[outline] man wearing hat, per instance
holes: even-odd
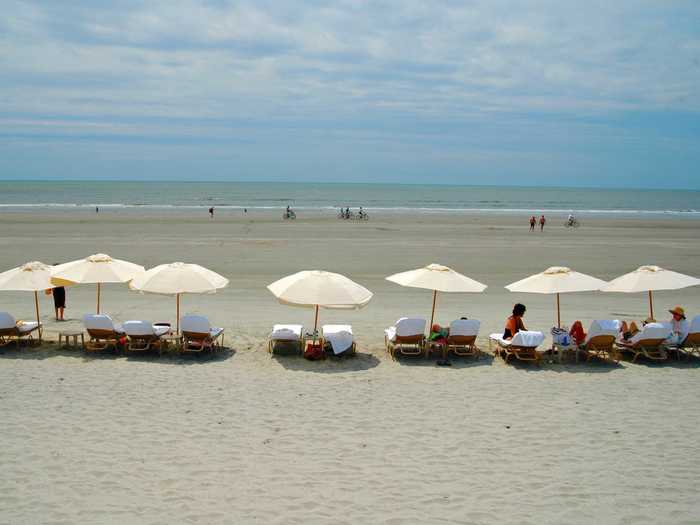
[[[675,306],[674,308],[668,311],[672,314],[671,327],[672,333],[671,338],[674,344],[681,344],[684,333],[683,327],[683,323],[686,319],[685,315],[684,310],[681,306]]]

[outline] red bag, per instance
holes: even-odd
[[[570,331],[570,335],[579,346],[585,342],[586,335],[581,322],[577,320],[572,326]]]
[[[308,343],[304,352],[304,358],[311,360],[320,360],[325,358],[325,354],[322,347],[320,343],[312,343]]]

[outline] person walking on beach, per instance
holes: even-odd
[[[537,220],[536,222],[536,218],[533,214],[533,217],[532,215],[529,222],[530,224],[530,232],[534,232]]]
[[[542,232],[544,228],[546,221],[544,214],[542,214],[539,220],[540,227],[540,231]]]
[[[213,220],[214,216],[214,207],[210,207],[209,210],[209,214],[211,219],[212,218]]]
[[[96,214],[99,214],[99,207],[97,207],[95,208]]]

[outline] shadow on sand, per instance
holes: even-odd
[[[371,369],[379,365],[380,361],[377,357],[370,353],[357,352],[353,355],[343,356],[327,356],[325,360],[311,361],[304,358],[299,354],[298,350],[294,352],[279,351],[277,348],[271,358],[288,370],[330,374],[339,373],[363,371]]]
[[[157,350],[137,353],[111,349],[99,352],[86,352],[80,348],[73,348],[59,347],[55,344],[45,343],[40,346],[21,345],[19,349],[14,345],[0,349],[0,359],[31,360],[42,360],[60,357],[66,357],[78,359],[84,362],[89,362],[99,360],[122,360],[142,362],[152,362],[161,364],[186,365],[204,364],[214,362],[226,361],[234,356],[236,352],[234,348],[225,347],[218,352],[186,353],[182,354],[174,351],[164,351],[160,354]]]
[[[428,367],[436,367],[448,369],[461,369],[485,366],[492,366],[495,357],[492,354],[482,353],[479,358],[454,356],[450,355],[446,362],[439,355],[432,355],[428,357],[420,356],[397,356],[395,362],[403,366]],[[387,352],[387,359],[392,359]]]

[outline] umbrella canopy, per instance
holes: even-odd
[[[52,282],[54,286],[62,286],[74,284],[80,284],[97,283],[97,313],[100,313],[100,284],[105,283],[121,283],[129,281],[146,270],[142,266],[129,262],[113,258],[105,254],[95,254],[86,258],[62,264],[52,268]]]
[[[267,286],[271,293],[277,298],[279,302],[286,305],[315,308],[315,315],[314,334],[317,328],[319,307],[334,309],[358,309],[367,305],[373,296],[372,292],[343,275],[325,271],[313,270],[299,272],[276,281]]]
[[[449,267],[434,263],[425,267],[414,270],[398,273],[387,277],[385,279],[403,286],[426,289],[443,292],[479,293],[485,290],[487,286],[455,271]]]
[[[662,268],[657,266],[649,265],[640,267],[634,271],[619,277],[611,281],[601,288],[601,291],[608,292],[636,293],[643,292],[647,292],[649,297],[650,318],[653,318],[653,305],[652,292],[658,290],[675,290],[693,286],[700,285],[700,279]]]
[[[162,264],[136,276],[130,281],[129,286],[132,290],[144,292],[171,295],[176,295],[176,304],[177,332],[179,332],[180,304],[180,295],[186,293],[213,293],[229,285],[229,280],[219,274],[199,265],[180,262],[174,262],[167,264]]]
[[[36,260],[32,262],[28,262],[16,268],[4,272],[0,274],[0,290],[13,291],[40,291],[55,287],[51,280],[51,271],[52,267]]]
[[[479,293],[484,291],[487,286],[455,271],[449,267],[434,263],[425,267],[414,270],[399,273],[386,277],[386,279],[402,286],[433,290],[433,301],[430,326],[432,328],[438,291],[452,293]]]
[[[40,326],[40,319],[38,297],[38,291],[49,289],[54,287],[51,281],[51,267],[41,262],[34,261],[26,263],[19,267],[4,272],[0,274],[0,290],[9,291],[29,291],[34,292],[36,313],[37,321]],[[42,332],[40,328],[39,333],[39,340],[41,341]]]
[[[519,281],[509,284],[505,288],[512,292],[516,292],[546,294],[556,294],[557,314],[557,326],[561,327],[560,312],[560,301],[559,294],[564,293],[591,291],[598,290],[607,283],[597,278],[571,270],[570,268],[554,266],[547,269],[540,273],[528,277]]]

